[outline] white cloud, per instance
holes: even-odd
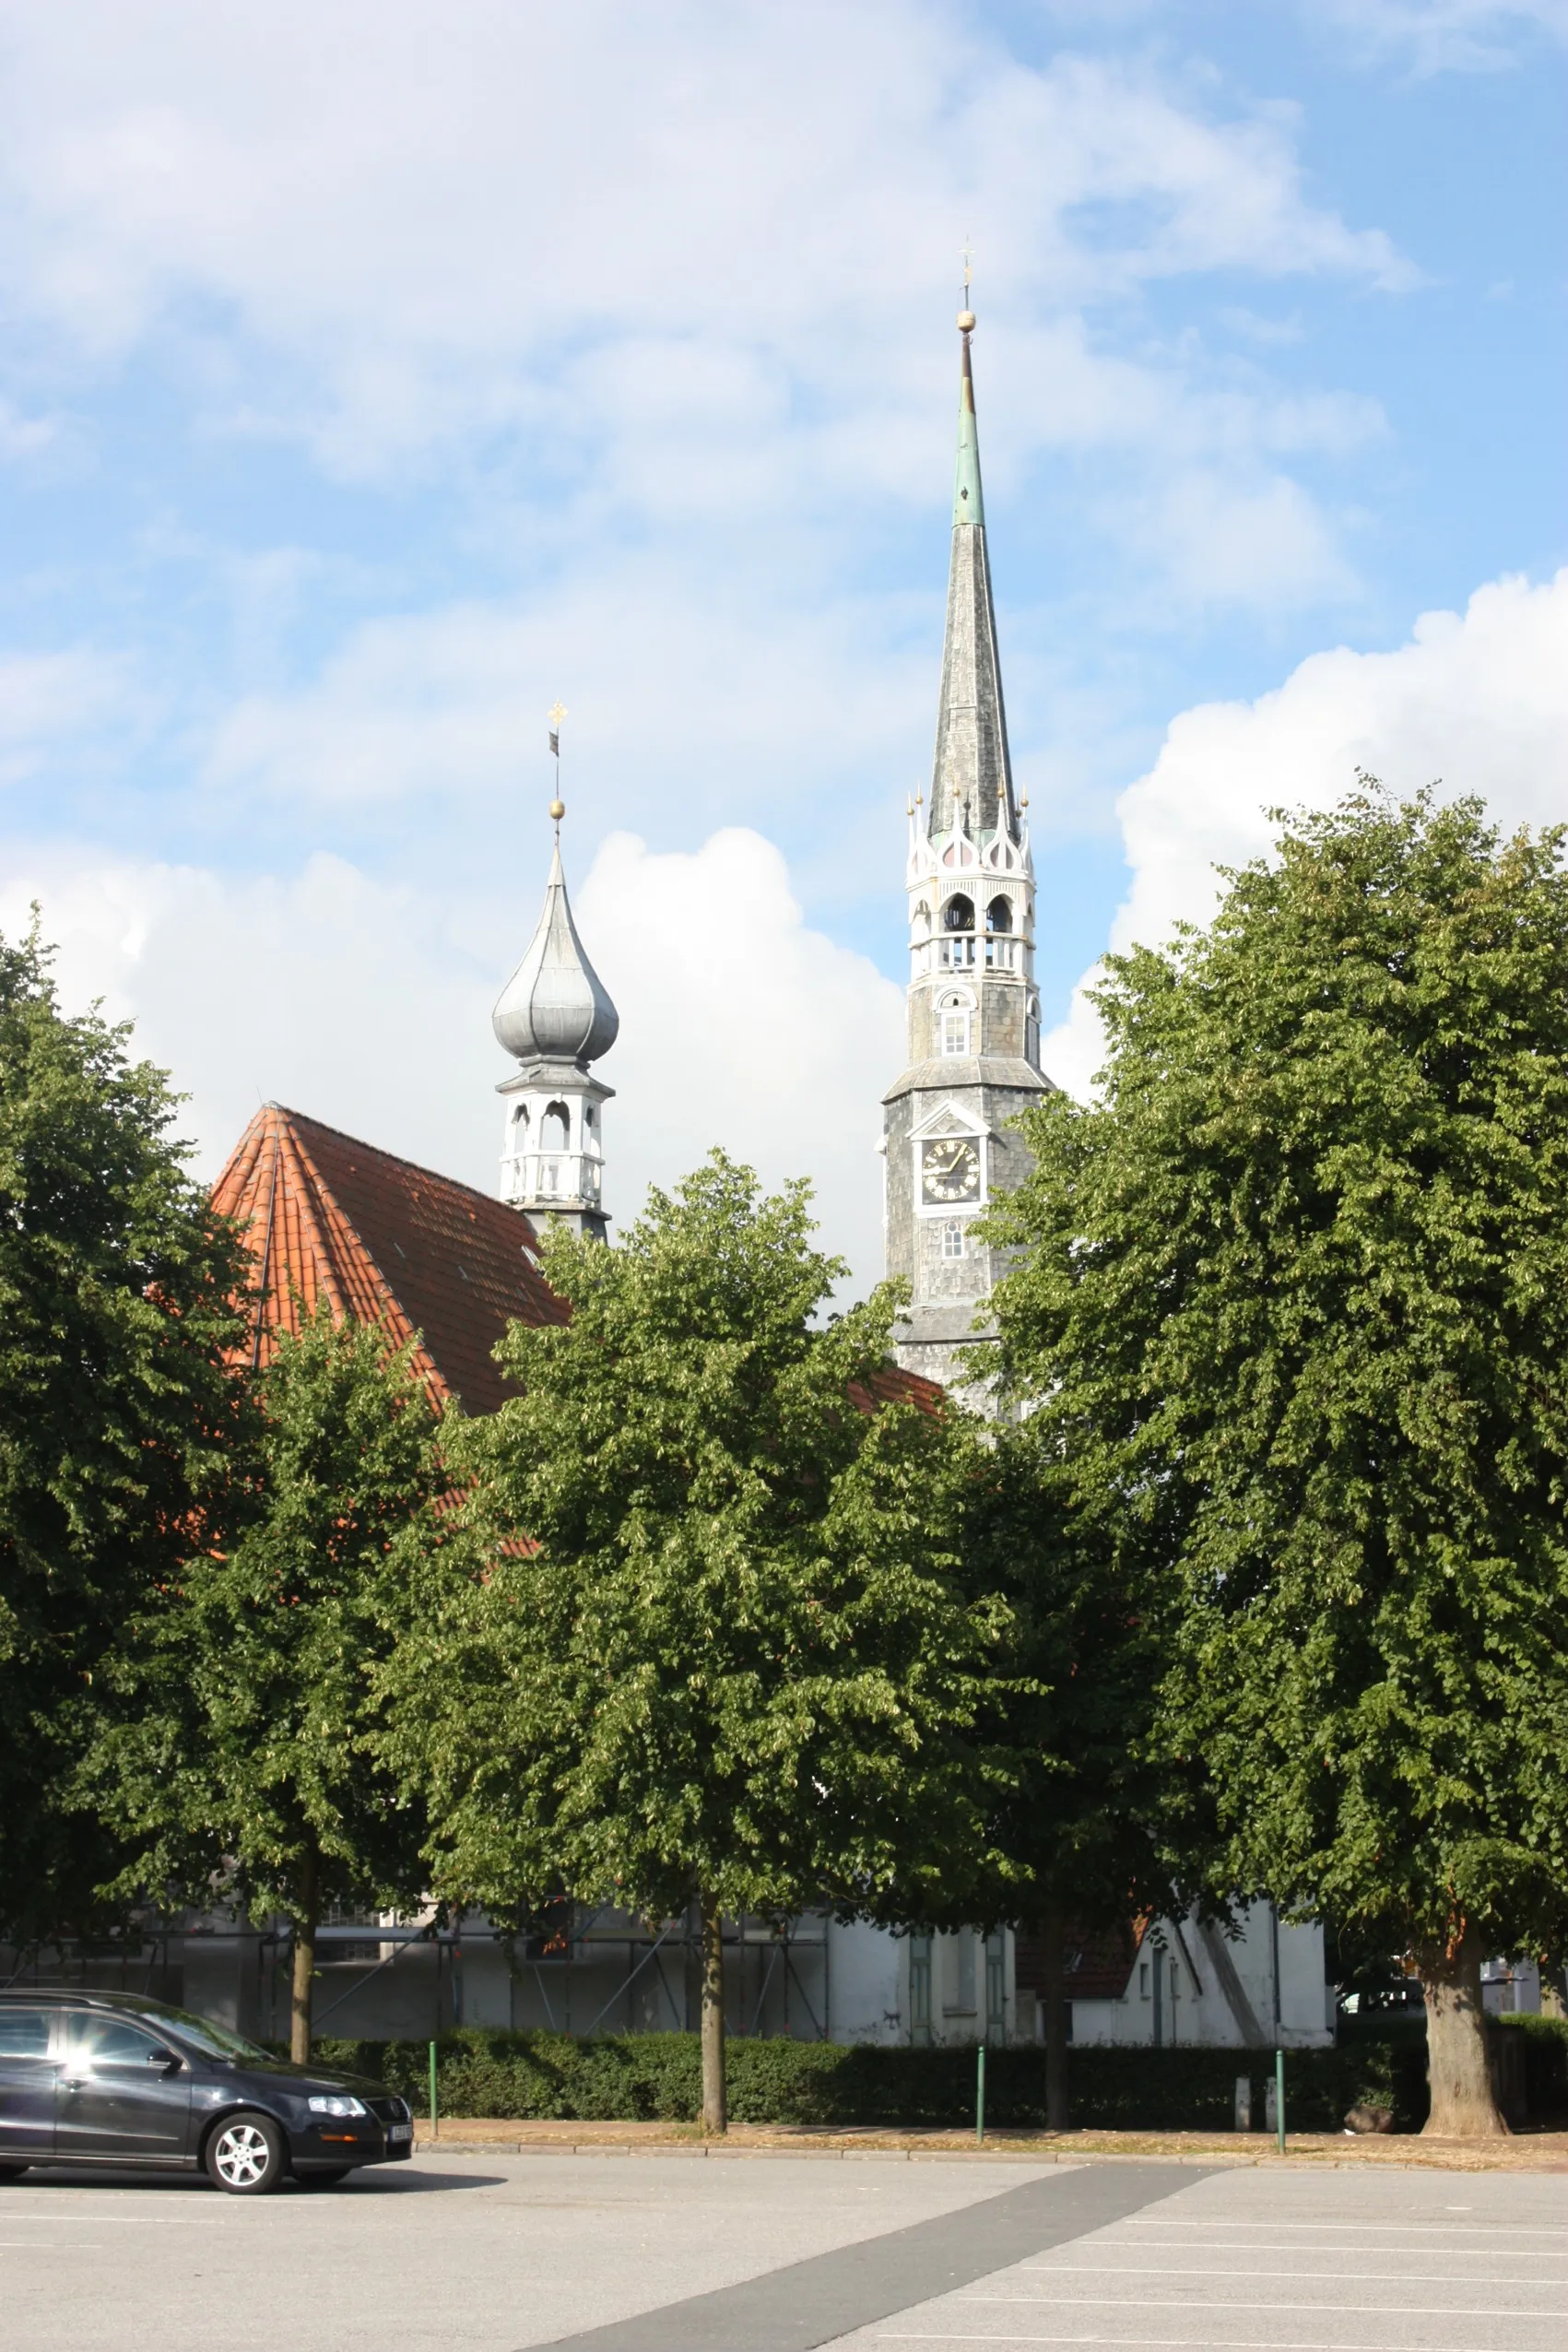
[[[1568,43],[1568,0],[1314,0],[1314,22],[1332,25],[1362,57],[1403,59],[1421,76],[1448,71],[1495,71],[1515,66],[1531,34]]]
[[[532,492],[547,479],[553,519],[698,524],[754,514],[780,521],[833,498],[928,496],[932,403],[949,397],[930,325],[946,311],[963,229],[979,238],[986,333],[1077,343],[1069,387],[1045,368],[995,446],[1139,445],[1162,475],[1206,459],[1211,473],[1267,431],[1267,387],[1208,406],[1202,353],[1115,355],[1117,309],[1152,281],[1197,272],[1335,276],[1390,288],[1413,277],[1382,230],[1350,226],[1304,191],[1291,107],[1236,107],[1141,60],[1020,62],[969,14],[909,0],[735,8],[712,0],[653,10],[621,0],[549,10],[497,0],[451,0],[438,17],[414,0],[278,0],[263,12],[174,0],[11,0],[0,109],[0,276],[18,315],[53,334],[76,366],[103,366],[156,339],[213,429],[301,436],[337,474],[404,477],[469,436],[526,450]]]
[[[850,1259],[858,1289],[882,1275],[880,1097],[903,1065],[903,994],[867,960],[807,928],[781,853],[753,831],[732,827],[713,834],[694,856],[652,854],[636,837],[616,834],[603,847],[582,893],[579,916],[585,941],[621,1012],[621,1035],[602,1073],[619,1091],[606,1126],[618,1169],[613,1188],[623,1219],[633,1208],[621,1172],[636,1170],[636,1189],[685,1173],[715,1141],[759,1169],[770,1185],[802,1173],[812,1177],[826,1242]]]
[[[849,774],[889,762],[906,739],[925,758],[939,636],[912,651],[886,647],[886,605],[827,597],[808,611],[778,609],[716,585],[676,559],[628,561],[527,602],[467,604],[363,622],[305,687],[247,697],[222,715],[206,749],[202,780],[210,796],[245,795],[269,805],[463,804],[474,826],[479,803],[505,809],[510,837],[523,777],[546,799],[545,710],[558,690],[570,706],[563,736],[568,797],[579,820],[633,821],[654,801],[687,833],[725,814],[765,815],[769,798],[787,789],[797,809],[822,798]]]
[[[1154,768],[1122,795],[1117,809],[1132,884],[1113,926],[1112,949],[1164,942],[1177,920],[1205,921],[1217,900],[1216,864],[1239,865],[1267,851],[1274,835],[1267,809],[1329,806],[1353,787],[1357,768],[1371,771],[1401,796],[1439,781],[1448,796],[1480,795],[1503,824],[1558,822],[1568,813],[1568,573],[1566,569],[1543,585],[1508,577],[1477,589],[1463,614],[1440,610],[1421,615],[1408,644],[1389,653],[1326,650],[1303,662],[1280,688],[1254,701],[1201,704],[1172,721]],[[1098,1022],[1079,990],[1070,1018],[1045,1043],[1045,1068],[1074,1093],[1085,1091],[1102,1052]]]
[[[1352,594],[1355,576],[1338,547],[1335,531],[1316,502],[1291,478],[1261,470],[1237,479],[1211,467],[1194,467],[1119,502],[1114,518],[1125,541],[1161,560],[1142,589],[1140,601],[1148,608],[1175,581],[1187,606],[1213,606],[1258,598],[1278,609]]]
[[[260,1102],[278,1099],[372,1142],[489,1189],[500,1160],[501,1112],[493,1089],[509,1067],[489,1033],[489,1009],[534,928],[544,862],[529,890],[469,904],[377,883],[343,859],[317,856],[294,876],[236,881],[200,869],[140,863],[58,847],[6,856],[0,929],[18,934],[36,896],[67,1004],[101,997],[111,1015],[136,1019],[137,1050],[168,1067],[191,1098],[184,1120],[205,1175],[214,1174]],[[649,1182],[666,1183],[695,1165],[715,1141],[757,1165],[770,1184],[800,1173],[814,1178],[826,1244],[850,1257],[860,1289],[881,1275],[879,1096],[902,1063],[902,995],[869,962],[807,928],[780,853],[755,833],[730,828],[690,856],[656,856],[626,833],[607,841],[578,895],[579,927],[621,1011],[621,1036],[601,1070],[618,1094],[607,1117],[609,1208],[623,1225],[640,1210]]]

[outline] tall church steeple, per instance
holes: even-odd
[[[959,430],[947,622],[935,758],[927,821],[929,832],[950,830],[961,806],[968,809],[971,824],[984,832],[1002,826],[1017,841],[1020,818],[1011,778],[986,542],[971,353],[972,328],[963,330]]]
[[[1026,1149],[1007,1123],[1047,1085],[1039,1067],[1039,1006],[1033,978],[1034,877],[1024,813],[1012,784],[986,540],[971,349],[974,315],[966,309],[957,319],[961,339],[959,429],[948,605],[931,792],[910,806],[906,887],[909,907],[908,1065],[885,1099],[887,1267],[910,1283],[912,1299],[898,1346],[904,1365],[948,1383],[960,1376],[959,1352],[984,1335],[983,1308],[998,1270],[971,1228],[995,1194],[1013,1188],[1028,1170]]]

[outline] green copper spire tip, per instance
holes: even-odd
[[[970,347],[973,320],[972,313],[960,313],[962,346],[960,417],[953,515],[954,525],[984,525],[984,520]]]

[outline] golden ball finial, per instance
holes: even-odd
[[[976,323],[975,315],[971,310],[965,309],[958,313],[956,325],[961,332],[967,334],[974,329]]]
[[[564,802],[557,798],[549,805],[549,814],[552,820],[559,823],[566,813]]]

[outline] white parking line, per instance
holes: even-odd
[[[1469,2223],[1421,2223],[1329,2221],[1239,2220],[1182,2222],[1132,2215],[1114,2226],[1130,2228],[1161,2228],[1184,2231],[1269,2229],[1350,2232],[1371,2230],[1399,2234],[1430,2233],[1456,2237],[1470,2235],[1529,2235],[1568,2239],[1568,2228],[1559,2227]]]
[[[1148,2338],[1141,2334],[1117,2338],[1097,2332],[1091,2335],[1037,2334],[999,2339],[995,2336],[959,2333],[937,2334],[882,2334],[874,2340],[879,2343],[974,2343],[994,2345],[1011,2343],[1061,2345],[1134,2346],[1147,2352]],[[1274,2338],[1264,2340],[1229,2339],[1223,2346],[1210,2347],[1210,2352],[1390,2352],[1386,2343],[1326,2346],[1320,2343],[1290,2343]],[[1517,2345],[1506,2346],[1468,2347],[1405,2346],[1398,2352],[1518,2352]]]
[[[1185,2276],[1200,2277],[1220,2276],[1245,2280],[1267,2278],[1320,2278],[1328,2281],[1409,2285],[1512,2286],[1527,2283],[1508,2275],[1491,2278],[1466,2274],[1445,2276],[1427,2272],[1383,2275],[1364,2271],[1336,2273],[1315,2270],[1264,2270],[1188,2265],[1140,2265],[1132,2270],[1122,2264],[1055,2263],[1034,2263],[1016,2266],[1035,2275],[1065,2275],[1095,2274],[1128,2277]],[[1535,2282],[1543,2285],[1559,2283],[1545,2280]]]
[[[91,2216],[93,2226],[124,2226],[146,2229],[148,2216],[144,2210],[136,2214],[108,2214],[94,2212]],[[160,2225],[195,2227],[211,2228],[223,2226],[220,2215],[216,2213],[210,2216],[161,2214],[158,2217]],[[27,2226],[69,2225],[78,2222],[82,2216],[79,2212],[24,2212]],[[0,2205],[0,2216],[9,2219],[19,2208]]]
[[[948,2300],[1014,2305],[1048,2303],[1059,2307],[1130,2308],[1193,2311],[1308,2311],[1328,2316],[1349,2313],[1383,2316],[1500,2317],[1494,2308],[1435,2307],[1399,2305],[1369,2306],[1288,2301],[1244,2304],[1237,2301],[1123,2297],[1004,2297],[954,2293]],[[1561,2305],[1542,2311],[1511,2311],[1506,2316],[1561,2320]]]
[[[1301,2253],[1310,2250],[1298,2244],[1268,2245],[1251,2240],[1232,2247],[1209,2240],[1194,2243],[1193,2251],[1205,2252],[1227,2251],[1257,2253]],[[1494,2254],[1506,2253],[1509,2259],[1556,2262],[1568,2262],[1568,2251],[1533,2248],[1483,2248],[1476,2251]],[[1423,2250],[1403,2246],[1351,2246],[1322,2249],[1326,2252],[1400,2255],[1411,2258]],[[1153,2246],[1148,2251],[1175,2251],[1173,2246]]]

